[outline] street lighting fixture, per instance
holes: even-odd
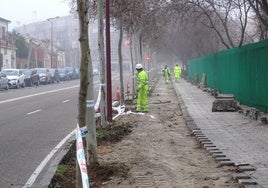
[[[51,42],[50,41],[51,45],[51,49],[49,50],[51,50],[50,54],[51,52],[50,56],[51,64],[51,68],[53,68],[53,58],[52,60],[53,56],[53,21],[54,19],[58,19],[60,17],[58,16],[56,17],[55,17],[47,19],[48,23],[49,21],[51,25],[51,35],[50,33],[51,40],[50,38]],[[57,68],[57,63],[55,67]]]

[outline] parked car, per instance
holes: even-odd
[[[52,76],[50,72],[49,73],[49,69],[45,68],[35,68],[35,69],[39,75],[39,83],[42,84],[51,84],[52,82]]]
[[[81,78],[80,77],[80,68],[79,67],[75,67],[75,71],[77,75],[77,79]]]
[[[6,74],[8,79],[9,88],[14,87],[18,89],[18,88],[23,87],[23,88],[25,87],[25,83],[24,81],[25,77],[21,70],[17,69],[4,69],[2,72]]]
[[[5,73],[1,72],[0,73],[0,89],[3,89],[8,90],[9,88],[7,75]]]
[[[55,82],[59,83],[60,79],[59,71],[57,69],[51,68],[49,70],[52,76],[52,83],[56,83]]]
[[[39,75],[35,69],[20,69],[25,76],[25,80],[24,78],[25,84],[26,86],[30,86],[30,87],[34,85],[38,86],[39,84]]]
[[[70,79],[70,80],[75,79],[76,75],[75,69],[72,67],[65,67],[66,70],[68,75],[67,77],[71,78]]]
[[[70,80],[70,74],[68,74],[68,71],[64,68],[58,68],[58,70],[60,77],[60,81],[65,81]]]

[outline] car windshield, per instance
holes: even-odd
[[[49,70],[53,75],[55,73],[55,69],[49,69]]]
[[[0,73],[0,77],[5,77],[7,75],[1,72]]]
[[[19,75],[19,72],[15,70],[3,70],[4,73],[9,76],[15,76]]]
[[[73,70],[73,68],[71,67],[66,67],[66,69],[68,72],[72,72]]]
[[[59,73],[65,73],[65,69],[58,69]]]
[[[25,75],[31,75],[31,70],[29,69],[21,69],[22,73]]]
[[[44,73],[45,74],[46,73],[46,69],[36,69],[38,73]]]

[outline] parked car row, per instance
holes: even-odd
[[[37,86],[40,84],[44,84],[58,83],[61,81],[71,80],[80,78],[79,77],[79,69],[71,67],[67,67],[63,68],[60,68],[56,69],[50,68],[51,69],[45,68],[23,69],[5,69],[0,72],[0,89],[4,89],[8,90],[10,88],[17,88],[28,86],[30,87],[34,85]]]

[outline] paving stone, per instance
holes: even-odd
[[[255,168],[250,165],[245,165],[247,166],[239,166],[239,170],[242,171],[255,171]]]
[[[205,136],[205,138],[207,137],[203,134],[198,134],[196,135],[195,136],[195,137],[200,138],[204,138]]]
[[[248,174],[242,173],[235,173],[233,176],[233,178],[237,180],[240,179],[250,179],[251,178]]]
[[[257,184],[253,185],[244,185],[244,188],[263,188],[263,187]]]
[[[200,136],[204,135],[202,132],[193,132],[194,135],[198,136],[202,135]]]
[[[251,179],[239,179],[238,182],[239,184],[248,185],[257,185],[257,182],[255,180]]]
[[[204,141],[212,141],[207,138],[197,138],[197,139],[199,142]]]
[[[220,151],[222,153],[218,148],[214,147],[206,147],[208,148],[204,148],[209,152],[211,151],[215,152],[219,152]]]
[[[222,153],[214,153],[211,155],[215,158],[220,157],[225,157],[227,156]]]
[[[208,152],[213,153],[223,153],[217,148],[214,147],[210,148],[212,147],[208,147],[206,148],[205,148]]]
[[[213,143],[209,141],[205,140],[206,141],[199,141],[203,144],[207,144],[212,145]]]
[[[204,146],[203,144],[204,148],[216,148],[216,146],[211,144],[204,144]]]
[[[213,155],[214,154],[224,154],[219,150],[208,150],[209,153]]]
[[[239,167],[240,166],[247,166],[251,164],[246,163],[235,163],[235,166]]]
[[[216,157],[215,160],[219,162],[220,161],[231,161],[229,158],[225,157]]]
[[[234,166],[234,162],[230,161],[219,161],[219,165],[218,163],[217,167],[228,166]]]
[[[199,132],[199,133],[203,131],[199,130],[194,130],[191,132],[196,133],[194,132]]]

